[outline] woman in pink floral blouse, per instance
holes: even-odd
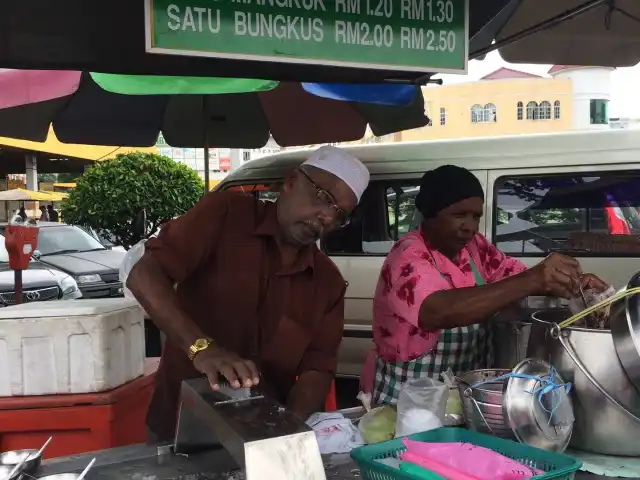
[[[484,192],[478,179],[466,169],[447,164],[425,174],[415,204],[424,219],[419,231],[410,233],[397,242],[386,258],[378,282],[374,299],[373,322],[374,350],[370,353],[361,381],[364,393],[373,393],[373,404],[396,403],[402,385],[409,379],[427,376],[436,378],[449,368],[455,373],[492,366],[492,337],[486,320],[499,311],[531,295],[553,295],[569,299],[577,294],[580,284],[602,290],[607,286],[594,275],[582,275],[579,263],[573,258],[554,253],[530,270],[521,262],[506,256],[477,231],[484,208]]]

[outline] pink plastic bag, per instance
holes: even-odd
[[[467,443],[428,443],[415,441],[407,439],[403,439],[405,446],[413,459],[415,455],[428,459],[432,459],[445,466],[450,467],[459,472],[480,480],[517,480],[530,478],[545,472],[529,467],[513,460],[489,449]],[[408,457],[407,461],[411,461]]]

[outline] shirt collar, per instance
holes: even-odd
[[[253,231],[253,235],[271,237],[275,239],[279,232],[279,225],[277,217],[277,207],[276,202],[264,202],[262,210],[259,215],[261,217]],[[288,275],[314,268],[314,251],[316,248],[315,244],[301,248],[295,262],[288,268],[280,270],[277,275]]]

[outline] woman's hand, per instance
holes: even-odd
[[[535,285],[535,290],[534,294],[539,294],[551,295],[567,299],[574,297],[579,295],[579,283],[582,273],[579,262],[574,258],[554,252],[545,258],[542,262],[526,271],[525,274],[533,279],[533,285]]]
[[[590,289],[598,293],[603,292],[609,288],[608,284],[595,275],[590,273],[588,274],[583,274],[581,277],[581,287],[584,289]]]

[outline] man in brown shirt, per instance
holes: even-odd
[[[278,200],[274,203],[260,201],[250,196],[228,191],[212,192],[185,215],[168,223],[157,238],[147,241],[144,255],[128,275],[127,286],[167,337],[147,418],[150,433],[157,439],[169,439],[174,435],[181,380],[205,374],[215,390],[224,376],[233,387],[260,385],[303,418],[321,408],[337,367],[337,353],[343,333],[345,282],[336,266],[315,244],[321,236],[346,224],[369,180],[368,171],[360,161],[337,147],[321,147],[300,167],[287,174]]]

